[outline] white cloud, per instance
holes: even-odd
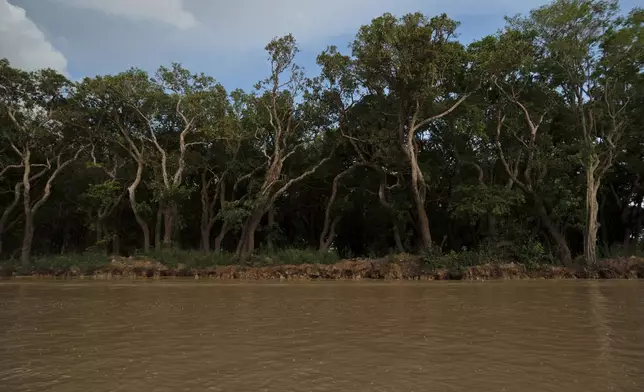
[[[183,0],[55,0],[71,6],[99,11],[107,14],[125,17],[137,20],[150,20],[163,22],[184,30],[194,27],[197,23],[195,16],[184,9]]]
[[[390,12],[398,16],[411,12],[421,11],[428,15],[433,15],[445,12],[456,20],[461,15],[475,15],[480,14],[482,18],[493,13],[511,14],[528,9],[545,0],[525,0],[518,5],[516,1],[506,0],[453,0],[446,2],[438,0],[242,0],[184,0],[187,6],[201,21],[201,28],[194,32],[198,42],[205,41],[209,44],[233,50],[245,49],[254,50],[266,44],[272,37],[292,33],[300,43],[318,43],[326,40],[330,37],[356,33],[359,26],[370,22],[372,18],[379,16],[386,12]]]
[[[420,11],[430,16],[445,12],[451,17],[464,22],[463,28],[471,34],[477,34],[477,24],[481,26],[481,34],[502,26],[500,15],[526,11],[547,0],[451,0],[447,2],[439,0],[38,0],[8,0],[15,5],[28,10],[29,18],[51,37],[56,37],[55,43],[64,51],[74,71],[82,75],[87,74],[117,72],[133,65],[150,70],[174,60],[217,75],[228,72],[230,78],[257,78],[255,71],[264,67],[265,54],[263,48],[273,37],[293,33],[304,52],[299,60],[310,61],[313,55],[332,42],[344,46],[363,24],[387,11],[399,16],[406,13]],[[14,49],[35,48],[36,44],[26,45],[12,43],[19,42],[3,32],[0,37],[3,46],[13,45]],[[0,8],[0,31],[9,30],[5,10]],[[0,0],[4,9],[9,7],[6,0]],[[37,31],[35,25],[25,18],[23,11],[22,16]]]
[[[55,49],[47,39],[42,31],[27,17],[24,9],[10,4],[5,0],[0,0],[0,58],[7,58],[14,67],[29,70],[34,70],[44,68],[51,68],[66,73],[67,61],[64,55]]]
[[[419,0],[317,0],[313,1],[297,0],[275,0],[269,1],[255,0],[218,1],[194,0],[189,4],[199,9],[198,15],[208,19],[203,23],[210,31],[211,38],[217,46],[241,49],[255,49],[266,44],[272,37],[292,33],[298,41],[305,43],[320,40],[330,36],[355,33],[356,27],[385,12],[404,9],[406,5],[417,5]]]

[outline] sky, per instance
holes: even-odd
[[[301,51],[296,61],[312,74],[316,72],[315,56],[331,44],[348,53],[347,47],[360,26],[387,12],[400,16],[407,13],[420,11],[429,16],[445,12],[452,18],[461,22],[459,39],[466,43],[495,32],[504,26],[503,16],[524,13],[548,2],[541,0],[222,0],[0,0],[0,58],[8,58],[12,66],[28,70],[50,67],[64,73],[75,81],[87,76],[116,73],[137,66],[151,73],[160,66],[178,62],[194,72],[203,72],[214,77],[228,89],[241,88],[248,89],[269,72],[264,46],[274,37],[292,33],[298,42]],[[644,0],[622,0],[622,8],[626,10],[642,4]]]

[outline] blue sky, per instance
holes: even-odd
[[[504,25],[503,16],[524,13],[548,2],[537,0],[452,0],[448,1],[428,0],[203,0],[0,0],[0,58],[7,57],[14,66],[27,69],[50,67],[58,69],[74,79],[106,73],[116,73],[133,66],[152,72],[160,65],[178,61],[190,70],[204,72],[215,77],[228,89],[241,88],[247,89],[267,74],[266,55],[262,48],[273,37],[293,32],[300,45],[301,52],[297,62],[311,73],[316,73],[315,56],[330,43],[344,51],[359,27],[385,12],[391,12],[397,15],[419,11],[431,16],[444,12],[461,23],[460,39],[465,43],[494,32]],[[644,0],[625,0],[620,3],[625,11],[642,4]]]

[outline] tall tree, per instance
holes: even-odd
[[[255,233],[264,215],[283,194],[294,184],[311,175],[331,157],[327,156],[320,159],[304,172],[287,179],[283,178],[285,163],[300,150],[313,143],[318,134],[315,130],[303,131],[301,127],[302,121],[298,117],[298,107],[296,99],[301,96],[304,85],[302,71],[294,62],[298,50],[295,39],[290,35],[272,40],[266,47],[271,67],[270,76],[257,84],[261,94],[255,97],[252,104],[256,120],[256,129],[259,146],[266,158],[265,172],[258,189],[253,196],[253,204],[243,227],[236,255],[245,260],[255,250]]]
[[[0,64],[0,78],[3,90],[2,109],[11,122],[11,127],[7,127],[4,135],[13,153],[17,154],[22,172],[21,185],[15,185],[14,189],[16,196],[20,187],[22,192],[24,228],[21,252],[21,262],[24,268],[30,268],[32,247],[35,228],[34,221],[35,215],[51,196],[52,188],[57,178],[68,166],[77,159],[85,147],[82,137],[75,135],[69,122],[73,109],[69,103],[73,86],[65,77],[52,70],[45,70],[29,73],[13,69],[5,61]],[[35,188],[42,177],[46,183],[39,189]]]
[[[586,211],[584,241],[584,257],[589,264],[597,264],[596,256],[599,206],[597,196],[602,179],[613,164],[616,156],[621,150],[620,142],[626,129],[626,117],[632,78],[640,69],[633,69],[633,59],[641,55],[641,28],[632,25],[641,25],[641,20],[627,22],[628,26],[621,30],[620,22],[616,17],[618,10],[618,2],[613,0],[557,0],[552,3],[532,11],[529,17],[513,19],[510,23],[533,35],[543,54],[543,66],[550,74],[550,80],[554,91],[559,91],[575,121],[574,126],[578,134],[578,156],[585,173],[586,195]]]
[[[374,19],[371,24],[361,28],[352,46],[353,55],[356,59],[356,70],[366,89],[380,95],[386,95],[390,105],[383,111],[379,109],[377,115],[391,116],[395,125],[390,131],[394,133],[407,161],[410,176],[409,187],[415,208],[416,224],[422,246],[429,249],[432,245],[429,219],[425,206],[428,183],[422,169],[419,147],[420,139],[428,136],[425,132],[437,121],[455,111],[470,94],[461,83],[468,63],[465,49],[455,38],[458,23],[443,15],[431,18],[417,13],[406,15],[399,19],[390,14]]]

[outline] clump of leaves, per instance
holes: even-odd
[[[486,214],[490,213],[496,216],[505,216],[511,214],[511,208],[525,202],[524,196],[518,189],[508,189],[503,186],[462,185],[461,185],[456,188],[454,195],[456,199],[455,205],[452,214],[458,216],[467,216],[478,219]]]

